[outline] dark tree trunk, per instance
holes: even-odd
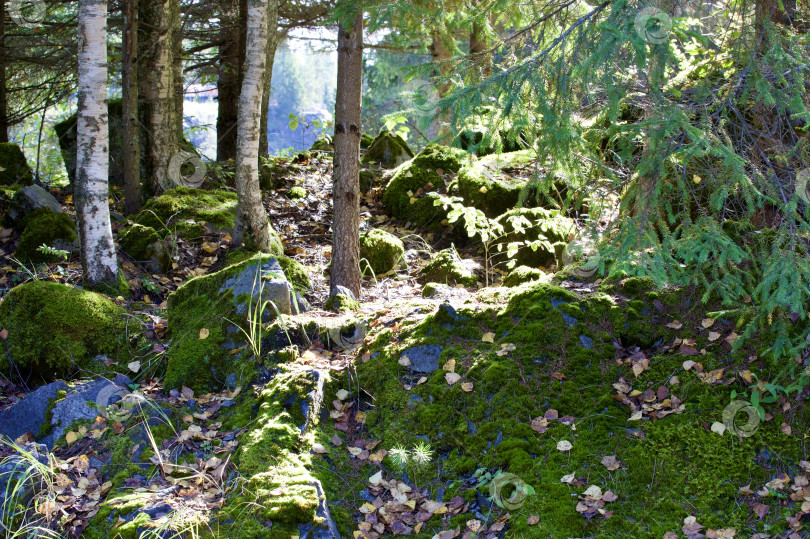
[[[275,2],[271,2],[270,10],[268,15],[268,32],[267,55],[266,68],[264,82],[263,100],[261,110],[259,156],[267,156],[269,152],[268,147],[268,136],[267,129],[269,109],[269,102],[272,85],[272,74],[275,54],[282,37],[278,27],[278,4]]]
[[[219,74],[217,84],[218,106],[217,125],[217,161],[235,160],[236,154],[238,104],[241,81],[241,72],[243,57],[240,57],[241,25],[240,0],[221,0],[220,4],[221,34],[222,44],[219,51]]]
[[[8,128],[7,105],[6,82],[5,35],[5,0],[0,0],[0,143],[4,142],[8,142]]]
[[[175,72],[173,60],[174,45],[172,37],[174,33],[172,26],[177,19],[172,16],[172,4],[177,0],[139,0],[138,66],[139,100],[138,104],[140,120],[143,161],[142,177],[149,182],[150,190],[155,194],[179,185],[180,178],[170,177],[169,164],[172,158],[179,150]]]
[[[138,79],[137,75],[138,63],[137,53],[138,11],[138,0],[125,0],[122,45],[122,137],[123,167],[125,198],[125,214],[130,215],[137,213],[141,208],[140,161],[140,146],[138,124]]]
[[[796,23],[796,0],[756,0],[755,5],[755,41],[758,53],[763,54],[770,48],[771,44],[766,29],[768,23],[777,25],[790,26]]]
[[[363,11],[358,8],[350,28],[341,23],[338,33],[338,63],[335,120],[333,184],[333,202],[334,208],[332,228],[333,238],[330,291],[334,291],[337,286],[344,286],[360,298],[361,278],[359,262],[359,157],[361,130],[361,104],[363,48]]]

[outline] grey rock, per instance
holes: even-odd
[[[38,388],[10,407],[0,413],[0,436],[5,436],[13,440],[26,433],[31,433],[36,436],[39,432],[45,420],[45,415],[48,407],[56,398],[56,393],[61,390],[66,390],[70,387],[63,381],[56,381]]]
[[[20,457],[12,456],[0,463],[0,507],[6,507],[7,498],[13,498],[15,502],[24,504],[29,501],[34,492],[36,477],[26,472],[31,464],[29,460]],[[41,464],[48,465],[48,451],[46,447],[40,444],[28,443],[22,447]],[[28,484],[23,484],[19,481],[24,478],[28,478]]]
[[[587,349],[592,349],[593,347],[593,340],[592,338],[585,335],[580,335],[580,341],[583,347]]]
[[[341,285],[337,285],[331,292],[329,298],[333,297],[337,295],[343,295],[347,297],[353,301],[357,301],[357,299],[353,292],[349,289]]]
[[[41,442],[51,449],[56,441],[69,429],[73,422],[80,419],[93,420],[100,415],[106,417],[108,406],[117,402],[130,393],[129,389],[118,385],[103,377],[89,382],[80,382],[68,389],[66,397],[55,404],[52,411],[51,424],[52,430],[50,434],[42,438]]]
[[[364,155],[363,162],[376,162],[385,168],[394,168],[414,157],[414,153],[408,146],[404,139],[383,129],[373,141]]]
[[[58,201],[45,189],[37,185],[30,185],[22,188],[15,193],[11,201],[8,214],[11,220],[15,222],[28,213],[41,208],[48,208],[56,213],[62,213],[62,208]]]
[[[407,403],[405,404],[409,407],[414,408],[420,404],[424,403],[424,399],[421,396],[414,394],[412,395],[411,395]]]
[[[223,283],[219,292],[222,293],[230,289],[234,297],[234,305],[238,313],[245,313],[248,307],[245,297],[250,297],[252,302],[265,301],[271,301],[273,306],[268,306],[264,313],[268,321],[275,317],[276,310],[282,314],[293,314],[292,304],[294,291],[292,286],[288,281],[283,270],[275,258],[271,258],[259,267],[259,262],[248,265],[239,273],[232,276]],[[262,281],[262,295],[259,299],[259,287],[256,282],[257,274]]]
[[[417,373],[427,374],[436,371],[439,367],[439,362],[442,346],[433,344],[435,345],[421,345],[409,348],[402,352],[400,357],[407,356],[410,361],[410,370]]]

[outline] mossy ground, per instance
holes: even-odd
[[[454,285],[459,284],[466,286],[472,286],[477,282],[477,278],[469,269],[464,266],[462,261],[455,249],[450,248],[439,252],[434,255],[431,261],[420,270],[418,278],[423,283],[431,282]]]
[[[369,397],[365,438],[382,440],[382,447],[409,446],[427,438],[437,455],[430,467],[411,479],[435,492],[441,486],[446,500],[457,493],[470,499],[471,492],[460,486],[478,468],[511,472],[536,489],[518,511],[513,511],[506,537],[661,537],[667,531],[679,532],[684,518],[692,514],[707,528],[735,528],[740,534],[785,532],[786,524],[778,497],[765,499],[772,512],[761,521],[737,491],[748,483],[758,488],[781,472],[794,473],[806,453],[794,426],[806,423],[810,415],[804,407],[786,414],[778,410],[750,439],[718,434],[708,429],[729,402],[733,386],[707,384],[682,368],[685,357],[676,353],[652,354],[651,367],[636,378],[626,365],[617,365],[615,343],[651,350],[660,341],[673,339],[673,331],[664,326],[668,309],[657,311],[649,298],[632,308],[604,294],[582,296],[545,283],[519,287],[506,306],[473,305],[457,310],[457,319],[438,314],[374,334],[369,345],[370,359],[357,365],[358,384]],[[657,420],[629,422],[630,409],[611,398],[617,391],[611,386],[622,376],[640,391],[663,386],[686,402],[686,411]],[[453,359],[462,381],[474,384],[469,392],[458,383],[448,386],[443,369],[427,375],[429,381],[415,386],[418,377],[398,363],[402,351],[421,344],[441,344],[441,365]],[[347,456],[329,459],[334,475],[347,479],[330,481],[330,500],[341,507],[352,498],[345,494],[347,480],[356,495],[376,469],[371,465],[360,466]],[[619,496],[608,508],[614,516],[589,520],[576,512],[577,496],[592,483]],[[543,434],[532,429],[531,420],[552,409],[575,418],[573,425],[554,420]],[[705,370],[732,364],[728,345],[701,357]],[[611,472],[600,463],[603,456],[615,455],[623,466]],[[681,291],[654,295],[667,306],[680,301]],[[583,487],[573,487],[559,481],[568,473],[584,480]],[[790,416],[795,434],[786,436],[778,426]],[[573,443],[570,452],[556,449],[560,439]],[[540,515],[540,523],[531,527],[525,520],[530,515]],[[420,537],[431,537],[438,529],[428,525]],[[516,346],[507,354],[497,354],[507,342]],[[483,335],[494,332],[494,343],[482,343]],[[344,377],[336,382],[346,387],[351,381]],[[327,428],[320,437],[327,439],[333,433]],[[698,346],[711,344],[701,335]],[[669,384],[675,374],[680,383]]]

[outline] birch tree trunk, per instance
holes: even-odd
[[[119,274],[111,228],[108,198],[108,166],[109,158],[107,86],[106,0],[80,0],[78,22],[78,102],[76,184],[76,208],[78,218],[84,279],[91,284],[114,282]]]
[[[266,60],[268,0],[247,0],[247,28],[245,65],[243,71],[243,80],[238,109],[237,155],[235,180],[238,198],[238,213],[242,226],[246,225],[251,233],[257,249],[271,253],[271,238],[267,215],[262,204],[259,182],[259,125],[264,83]],[[235,229],[234,244],[241,241],[241,232]]]
[[[171,4],[174,0],[141,0],[139,4],[139,71],[138,75],[140,92],[139,107],[142,129],[143,176],[155,194],[176,186],[180,178],[169,178],[169,161],[179,150],[178,132],[176,118],[176,104],[173,55],[173,40]]]
[[[270,0],[270,4],[268,14],[268,41],[267,46],[263,96],[261,111],[259,155],[264,156],[269,154],[268,145],[267,128],[269,108],[269,100],[271,92],[272,78],[274,59],[282,34],[278,27],[278,0]]]
[[[334,292],[337,286],[344,286],[360,298],[361,278],[359,263],[359,157],[361,131],[361,108],[363,41],[363,10],[358,7],[350,28],[341,23],[338,33],[338,60],[333,169],[333,184],[332,263],[330,273],[330,291]]]
[[[138,64],[137,54],[138,10],[138,0],[124,0],[124,19],[122,41],[122,97],[123,167],[125,198],[125,211],[126,215],[132,215],[141,210],[140,158],[140,145],[138,125],[138,78],[137,74]]]

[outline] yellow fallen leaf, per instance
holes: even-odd
[[[460,374],[448,372],[445,376],[446,382],[447,380],[448,385],[452,385],[459,381],[461,378]]]
[[[494,343],[494,339],[495,335],[493,332],[486,332],[482,337],[482,342]]]
[[[78,439],[79,437],[78,433],[77,433],[73,431],[69,431],[65,436],[65,440],[68,445],[75,443]]]
[[[702,320],[701,324],[704,329],[707,329],[713,326],[715,319],[711,318],[706,318]]]
[[[210,333],[208,329],[206,328],[201,328],[199,334],[199,339],[202,340],[206,339],[209,335]]]
[[[131,362],[127,364],[128,369],[133,372],[136,373],[139,371],[141,366],[140,361],[136,360]]]
[[[455,359],[450,359],[443,365],[443,370],[453,373],[455,370],[456,363]]]
[[[464,392],[471,392],[473,389],[473,383],[471,382],[466,382],[461,384],[461,387]]]
[[[708,338],[709,341],[712,342],[719,340],[721,336],[721,334],[717,332],[710,332]]]

